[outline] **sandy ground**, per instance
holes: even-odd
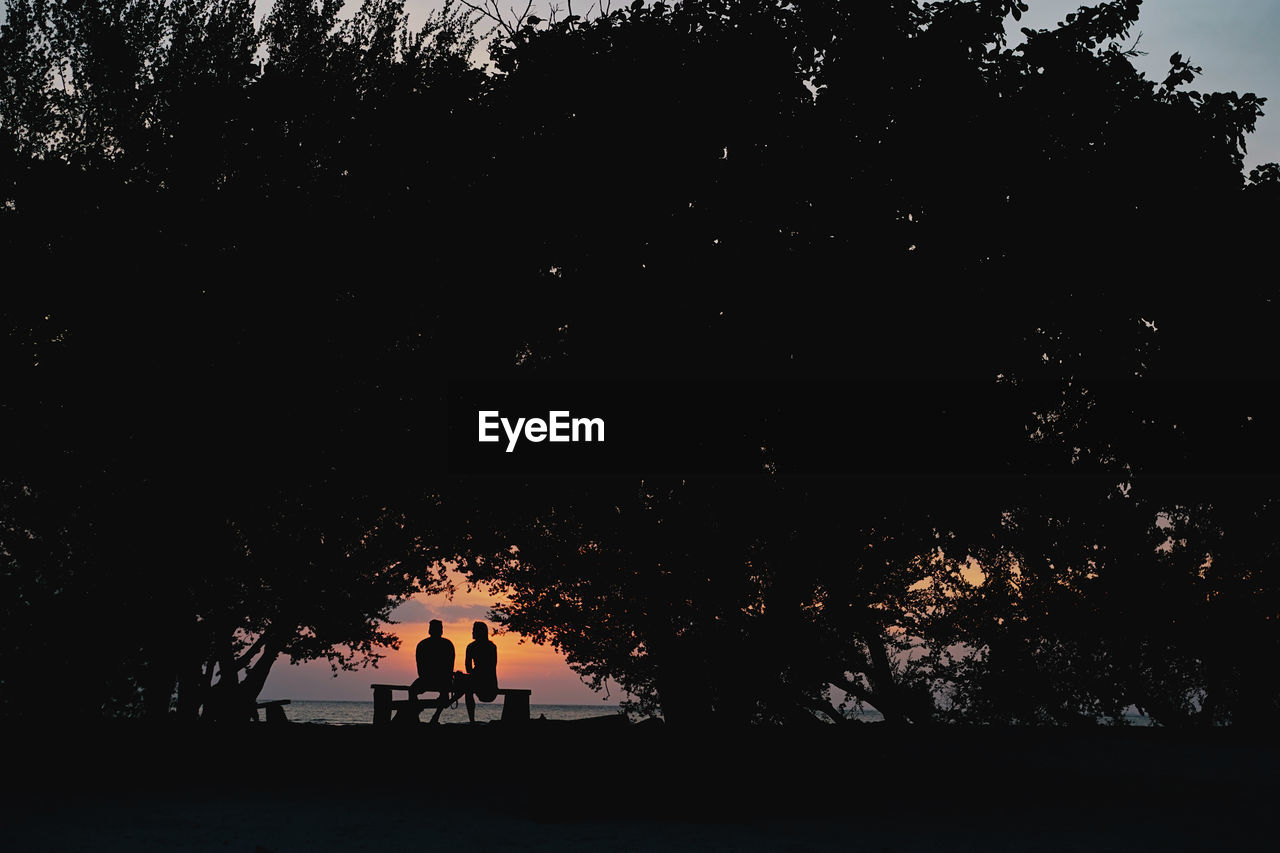
[[[845,818],[762,818],[746,821],[706,821],[630,819],[551,822],[515,817],[483,808],[428,809],[403,796],[391,795],[369,801],[364,798],[277,795],[267,798],[235,794],[195,795],[190,793],[139,795],[111,793],[22,803],[21,813],[5,815],[4,848],[11,851],[234,851],[284,853],[315,851],[373,851],[451,847],[483,853],[503,851],[826,851],[836,849],[875,851],[1129,851],[1139,850],[1198,851],[1273,850],[1275,842],[1254,829],[1222,821],[1219,816],[1121,810],[1084,819],[1062,810],[984,813],[969,819],[902,818],[899,814],[856,820]]]
[[[894,733],[878,730],[837,737],[744,732],[707,737],[559,730],[552,736],[489,731],[406,733],[289,730],[287,734],[258,727],[243,732],[199,731],[159,736],[136,732],[64,739],[38,764],[8,766],[0,822],[4,851],[363,851],[458,847],[472,851],[828,851],[1186,851],[1271,850],[1280,827],[1272,806],[1280,792],[1276,745],[1235,735],[1191,740],[1129,733]]]

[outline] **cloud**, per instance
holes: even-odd
[[[449,622],[486,620],[488,605],[482,604],[465,604],[445,603],[430,605],[414,598],[397,606],[391,613],[391,617],[395,622],[424,623],[434,619],[439,619],[444,622]]]

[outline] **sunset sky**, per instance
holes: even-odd
[[[400,606],[392,616],[398,621],[393,630],[403,640],[400,649],[390,652],[377,668],[338,673],[335,679],[326,660],[291,666],[284,659],[274,664],[261,695],[261,699],[288,698],[298,700],[349,700],[372,701],[371,683],[409,684],[416,676],[415,646],[427,633],[429,620],[439,618],[444,624],[444,636],[453,642],[456,651],[455,670],[463,670],[465,647],[471,640],[472,623],[483,620],[492,598],[480,590],[469,590],[455,577],[458,589],[452,600],[443,595],[418,596]],[[489,621],[491,636],[498,648],[498,674],[499,686],[532,689],[532,704],[587,704],[614,705],[623,697],[617,688],[612,689],[608,700],[586,687],[555,650],[525,641],[517,634],[493,634],[497,626]]]

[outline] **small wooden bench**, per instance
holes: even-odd
[[[393,691],[409,691],[409,685],[373,684],[374,698],[374,723],[417,721],[417,712],[429,708],[447,707],[451,703],[447,697],[421,697],[415,702],[411,698],[393,699]],[[499,688],[496,692],[504,697],[501,718],[502,722],[524,722],[530,719],[530,689]]]
[[[254,712],[254,719],[259,721],[258,709],[266,709],[266,722],[271,723],[287,723],[289,721],[285,714],[282,706],[292,703],[290,699],[279,699],[260,702],[257,701]]]

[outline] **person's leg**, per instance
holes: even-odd
[[[421,708],[419,702],[418,692],[420,679],[413,682],[409,687],[408,696],[410,703],[410,707],[403,712],[405,715],[404,719],[418,722]]]
[[[448,690],[444,690],[440,692],[435,712],[432,717],[430,722],[434,724],[438,722],[443,710],[449,702],[447,700],[448,694]]]
[[[453,685],[454,693],[450,701],[451,704],[461,698],[466,697],[466,702],[470,719],[474,723],[474,699],[470,691],[469,677],[466,673],[460,672],[454,673]]]

